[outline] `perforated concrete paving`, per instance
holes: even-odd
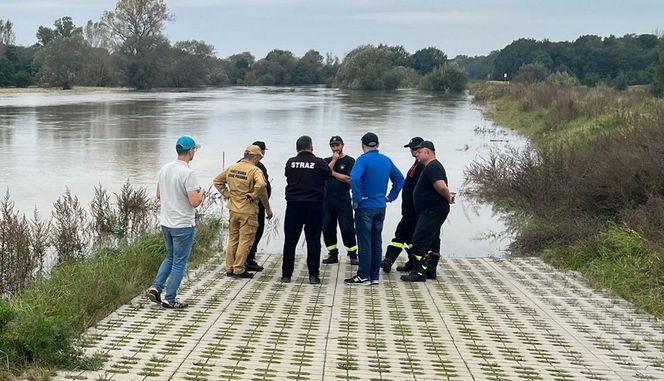
[[[277,254],[258,257],[265,262],[266,270],[251,281],[227,278],[219,257],[188,277],[181,292],[182,298],[190,301],[190,308],[182,311],[165,310],[140,296],[118,310],[87,333],[88,352],[104,352],[108,359],[102,371],[59,373],[57,380],[426,380],[664,380],[664,324],[648,315],[636,312],[631,305],[590,289],[582,279],[572,274],[559,272],[537,259],[457,259],[440,261],[438,280],[412,284],[400,282],[398,273],[382,274],[379,286],[345,286],[342,281],[355,270],[347,263],[321,266],[322,285],[309,285],[305,260],[299,256],[292,284],[279,284],[281,259]]]

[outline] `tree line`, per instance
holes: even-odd
[[[461,55],[449,60],[444,52],[434,47],[423,48],[410,55],[402,46],[365,45],[355,48],[341,60],[329,53],[324,56],[316,50],[310,50],[300,57],[287,50],[274,49],[259,60],[247,51],[224,58],[217,57],[213,46],[197,40],[171,42],[163,35],[165,23],[174,19],[164,0],[119,0],[114,9],[103,12],[99,22],[90,20],[83,26],[77,26],[70,16],[57,19],[52,26],[40,26],[36,34],[38,42],[30,47],[16,46],[12,21],[0,19],[0,87],[21,87],[34,86],[70,88],[74,86],[124,86],[139,89],[162,88],[190,88],[210,86],[250,85],[281,86],[324,84],[330,87],[369,90],[388,90],[413,87],[434,91],[459,92],[464,90],[468,79],[512,80],[530,82],[550,79],[555,82],[578,83],[590,86],[605,85],[623,89],[630,85],[651,85],[655,94],[664,95],[664,40],[651,34],[602,37],[591,35],[583,36],[574,41],[553,42],[546,40],[518,39],[505,47],[486,56],[469,57]]]
[[[372,45],[360,46],[347,55],[343,61],[329,53],[324,56],[314,49],[297,58],[291,51],[275,49],[259,60],[247,51],[223,59],[217,57],[213,46],[201,41],[179,41],[172,44],[163,34],[165,23],[174,19],[164,0],[118,0],[114,10],[105,11],[98,22],[88,21],[85,26],[77,26],[71,18],[66,16],[56,20],[52,27],[41,25],[36,33],[38,42],[30,47],[16,46],[12,22],[0,20],[0,87],[21,87],[34,86],[70,88],[74,86],[125,86],[139,89],[162,88],[187,88],[209,86],[248,85],[264,85],[269,86],[325,84],[332,87],[373,90],[389,90],[420,85],[431,90],[448,91],[462,91],[465,86],[465,76],[458,67],[447,65],[447,56],[437,48],[430,47],[410,54],[401,46]],[[448,73],[456,75],[447,79]]]
[[[655,93],[661,95],[664,90],[664,39],[653,34],[628,34],[622,37],[587,35],[580,37],[574,41],[553,42],[548,40],[520,39],[514,41],[501,50],[495,51],[486,56],[469,57],[465,56],[458,56],[453,60],[461,66],[471,79],[516,80],[535,82],[550,75],[566,75],[577,80],[581,84],[589,86],[603,85],[623,89],[631,85],[652,85]]]

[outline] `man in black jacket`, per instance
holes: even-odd
[[[254,242],[247,257],[245,267],[247,271],[263,271],[264,267],[257,263],[255,259],[258,245],[264,232],[265,222],[265,206],[259,201],[258,225]],[[261,171],[265,179],[267,196],[270,197],[271,193],[271,186],[266,167],[259,161],[256,165]],[[264,141],[256,141],[251,144],[258,146],[261,150],[264,156],[267,149]]]
[[[302,136],[296,141],[297,156],[291,158],[286,162],[285,173],[287,184],[285,192],[287,204],[284,227],[285,236],[283,252],[282,275],[281,282],[290,283],[294,267],[295,250],[303,228],[307,245],[307,262],[310,284],[319,284],[320,253],[321,247],[320,240],[323,218],[323,205],[325,184],[330,174],[330,169],[325,160],[314,155],[312,141],[309,136]]]
[[[413,192],[424,166],[416,160],[407,172],[402,192],[402,198],[401,211],[402,217],[397,226],[394,237],[386,249],[386,253],[381,265],[384,272],[389,273],[393,264],[397,259],[403,249],[408,249],[411,242],[417,219],[417,215],[413,201]],[[416,157],[417,150],[416,147],[424,140],[420,137],[413,137],[403,148],[409,148],[412,157]],[[397,266],[397,271],[403,271],[408,272],[414,270],[414,260],[409,257],[407,262],[402,266]]]
[[[325,192],[323,229],[323,236],[329,257],[323,260],[322,264],[331,264],[338,263],[337,220],[341,231],[342,240],[352,265],[358,265],[357,247],[350,190],[350,174],[356,159],[343,152],[344,142],[340,136],[332,136],[329,143],[333,155],[325,159],[331,171],[331,175],[327,181]]]
[[[415,261],[415,268],[407,275],[401,276],[401,280],[409,282],[424,282],[427,278],[432,279],[436,278],[435,270],[440,257],[439,253],[432,251],[432,244],[440,245],[439,240],[441,228],[449,213],[451,204],[455,203],[456,193],[450,191],[445,169],[436,157],[434,144],[430,141],[424,141],[415,147],[417,150],[416,159],[425,166],[413,191],[413,201],[418,217],[412,239],[412,246],[410,254]]]

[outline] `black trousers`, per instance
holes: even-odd
[[[429,250],[439,252],[440,250],[440,230],[449,212],[449,205],[445,208],[426,209],[419,212],[417,221],[413,235],[411,254],[414,256],[423,257]]]
[[[265,209],[261,203],[259,203],[259,210],[257,218],[258,218],[258,225],[254,242],[246,259],[246,263],[250,263],[255,262],[255,259],[258,246],[264,232],[265,224]]]
[[[284,227],[285,238],[283,252],[282,276],[286,276],[291,277],[293,273],[296,247],[303,229],[304,228],[305,237],[307,246],[307,263],[309,275],[319,276],[320,258],[321,245],[320,240],[323,217],[323,202],[287,202]]]
[[[330,254],[338,254],[337,239],[337,221],[338,221],[343,242],[348,252],[357,252],[357,244],[353,216],[352,203],[348,193],[341,195],[328,195],[324,204],[323,236],[326,247]]]
[[[411,243],[416,224],[418,219],[417,214],[413,211],[412,213],[402,214],[402,217],[397,226],[394,237],[387,248],[385,257],[391,262],[394,263],[405,246]]]

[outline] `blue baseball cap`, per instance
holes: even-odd
[[[176,150],[181,151],[188,151],[195,148],[200,148],[200,145],[196,143],[192,137],[187,135],[182,135],[184,136],[179,137],[176,143]]]

